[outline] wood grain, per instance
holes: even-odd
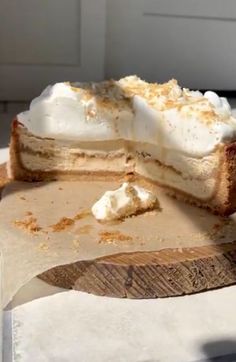
[[[50,284],[61,287],[70,288],[95,294],[115,297],[140,298],[151,298],[173,296],[177,296],[185,294],[189,294],[233,284],[236,280],[236,242],[216,246],[198,247],[182,249],[167,249],[156,252],[142,252],[114,255],[90,261],[84,261],[56,267],[40,275],[39,277]]]
[[[222,244],[198,247],[197,245],[190,248],[176,249],[165,249],[155,252],[145,252],[127,253],[112,255],[97,259],[88,261],[80,261],[65,265],[58,266],[47,271],[38,276],[40,278],[50,284],[64,288],[70,288],[99,295],[115,297],[130,298],[152,298],[183,295],[189,294],[233,284],[236,282],[236,240],[235,242]],[[7,180],[5,164],[0,167],[0,187],[5,185],[10,180]]]

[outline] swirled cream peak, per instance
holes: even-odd
[[[110,221],[124,218],[142,211],[143,212],[152,209],[158,205],[157,197],[149,191],[141,187],[124,182],[121,187],[113,191],[106,191],[102,197],[94,204],[92,208],[92,212],[95,218],[100,221]]]
[[[198,91],[193,91],[179,86],[175,79],[163,84],[148,83],[135,76],[128,76],[117,81],[111,80],[98,83],[58,83],[45,89],[40,96],[32,101],[29,110],[18,115],[18,120],[27,127],[30,132],[37,136],[68,140],[87,141],[115,140],[120,139],[143,143],[156,144],[164,148],[177,150],[195,157],[199,157],[210,153],[221,143],[234,140],[236,136],[236,120],[232,117],[230,105],[225,98],[219,97],[216,93],[209,91],[204,94]]]

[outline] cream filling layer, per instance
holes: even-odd
[[[220,164],[220,150],[202,158],[192,158],[180,153],[146,144],[142,144],[122,141],[82,142],[66,142],[55,140],[48,140],[35,137],[31,135],[22,127],[20,136],[21,152],[20,156],[23,166],[30,170],[54,171],[87,172],[109,172],[126,173],[133,172],[152,180],[190,194],[201,199],[209,199],[215,192]]]

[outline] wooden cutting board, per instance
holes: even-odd
[[[164,249],[154,252],[145,252],[125,253],[112,255],[89,261],[80,261],[65,265],[58,266],[47,271],[39,275],[38,277],[50,284],[64,288],[71,288],[78,290],[96,294],[116,297],[139,298],[151,298],[184,295],[234,284],[236,281],[236,241],[229,243],[222,243],[208,242],[208,246],[198,246],[196,240],[191,247],[181,248],[172,248]],[[0,188],[5,186],[8,182],[5,165],[0,165]]]

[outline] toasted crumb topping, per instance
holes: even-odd
[[[80,83],[78,87],[75,83],[70,83],[71,89],[81,95],[81,100],[85,102],[91,102],[92,100],[96,100],[96,108],[88,108],[87,115],[91,118],[95,118],[100,107],[104,109],[111,110],[115,109],[120,111],[127,108],[131,108],[131,105],[129,97],[126,97],[122,90],[118,87],[117,82],[113,80],[108,80],[110,81],[106,81],[98,83]]]
[[[152,107],[160,111],[167,111],[172,109],[176,109],[184,115],[197,117],[207,124],[209,124],[217,119],[225,118],[216,112],[213,106],[208,99],[199,93],[193,92],[186,88],[181,88],[176,80],[174,79],[162,84],[156,83],[149,83],[142,80],[136,76],[129,76],[118,80],[120,81],[111,80],[98,83],[68,83],[74,91],[81,95],[81,100],[87,102],[95,102],[96,106],[88,107],[87,114],[88,118],[92,119],[97,116],[100,107],[104,109],[113,110],[117,109],[122,110],[129,108],[129,110],[133,110],[132,104],[134,96],[138,96],[142,98]]]

